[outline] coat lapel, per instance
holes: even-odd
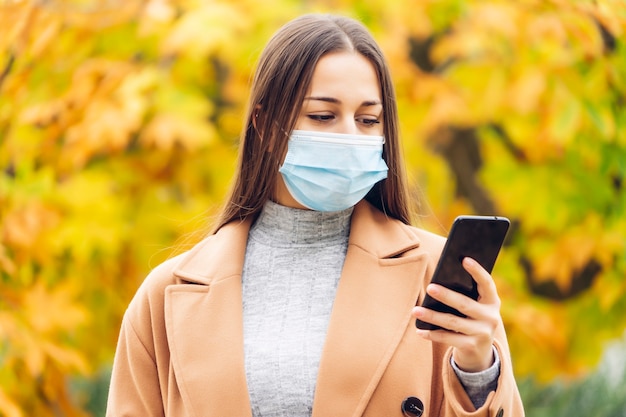
[[[363,202],[355,206],[347,255],[335,300],[321,361],[313,409],[313,417],[333,415],[348,416],[362,414],[386,367],[412,320],[409,312],[419,296],[426,265],[425,254],[419,249],[419,239],[398,222],[391,220],[367,203]],[[229,224],[197,246],[185,256],[174,272],[179,283],[166,288],[165,305],[166,328],[173,370],[179,391],[187,409],[192,410],[191,415],[206,417],[228,415],[250,417],[251,413],[244,366],[241,277],[247,237],[252,220]]]
[[[410,313],[419,295],[427,262],[422,262],[425,254],[419,251],[419,239],[398,222],[392,221],[368,204],[361,203],[356,207],[352,222],[349,246],[330,321],[318,377],[312,417],[333,415],[342,416],[361,416],[391,358],[412,320]],[[417,249],[412,255],[397,256],[413,249]]]
[[[190,415],[206,417],[230,415],[235,416],[252,416],[245,376],[243,342],[241,284],[241,274],[250,221],[246,222],[226,225],[215,235],[209,237],[188,254],[174,272],[180,283],[166,288],[165,307],[166,327],[172,364],[178,388],[186,408],[193,411]]]

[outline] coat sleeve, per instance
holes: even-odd
[[[441,364],[440,375],[442,379],[443,391],[443,398],[439,416],[452,417],[524,417],[524,411],[522,402],[514,375],[508,343],[504,326],[501,322],[495,333],[494,345],[497,350],[501,362],[500,375],[498,379],[497,389],[489,394],[483,406],[476,410],[454,370],[450,362],[453,349],[448,348]],[[446,239],[419,229],[411,229],[416,232],[425,246],[429,248],[432,255],[430,269],[433,271],[441,253]],[[424,282],[424,292],[430,279]]]
[[[453,369],[450,363],[452,352],[451,348],[447,351],[442,372],[445,402],[445,415],[459,417],[524,417],[524,411],[521,399],[513,373],[510,355],[503,327],[498,333],[500,337],[495,338],[494,343],[501,361],[500,374],[496,391],[491,392],[483,406],[476,410]]]
[[[114,361],[108,399],[106,417],[142,416],[151,417],[164,416],[162,401],[155,358],[135,330],[130,320],[125,315],[120,333]]]
[[[130,303],[123,318],[114,360],[107,403],[106,417],[125,417],[129,416],[161,417],[165,415],[167,382],[168,363],[169,355],[163,317],[165,288],[173,282],[173,266],[179,261],[173,257],[153,270],[142,284]]]

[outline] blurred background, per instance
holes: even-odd
[[[516,374],[529,416],[626,416],[626,59],[626,3],[622,0],[360,0],[180,0],[0,0],[0,416],[103,416],[110,370],[121,318],[130,299],[151,267],[188,248],[206,233],[230,183],[251,73],[261,50],[274,31],[289,19],[308,12],[332,12],[356,17],[368,26],[385,51],[396,83],[405,151],[419,226],[444,235],[458,214],[497,214],[511,218],[513,226],[493,274],[503,301],[502,311],[510,341]]]

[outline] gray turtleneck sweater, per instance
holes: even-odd
[[[268,201],[250,231],[243,270],[243,313],[245,364],[248,387],[254,417],[307,417],[311,415],[316,380],[324,341],[337,286],[348,246],[352,208],[338,212],[320,212],[290,208]],[[487,371],[476,374],[463,373],[455,367],[456,372],[475,405],[482,406],[488,393],[496,387],[499,370],[499,360]]]

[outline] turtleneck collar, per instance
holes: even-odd
[[[267,201],[255,223],[250,230],[250,238],[278,247],[298,245],[323,246],[334,243],[347,240],[350,232],[350,223],[353,207],[338,212],[324,212],[293,208],[280,205],[271,201]]]

